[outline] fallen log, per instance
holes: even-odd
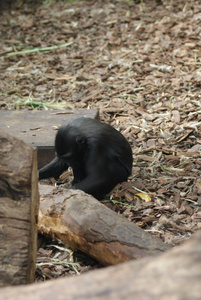
[[[0,132],[0,286],[21,284],[33,282],[35,277],[35,265],[37,245],[37,227],[36,223],[38,214],[38,207],[39,199],[37,173],[37,155],[36,150],[21,141],[14,138],[5,133]]]
[[[166,300],[170,299],[183,300],[196,300],[200,299],[201,291],[201,235],[200,232],[181,246],[175,248],[159,256],[146,258],[136,261],[136,260],[124,263],[116,266],[112,266],[99,270],[89,272],[78,277],[74,277],[48,281],[44,283],[32,284],[28,286],[13,287],[0,289],[0,300],[33,300],[35,299],[40,300],[49,299],[72,300],[79,299],[86,300],[91,299],[98,300],[109,299],[120,300],[124,299],[129,300],[137,299],[144,300]]]
[[[39,220],[38,224],[39,230],[42,234],[54,235],[60,239],[72,249],[76,250],[80,250],[94,258],[104,265],[110,265],[124,262],[133,259],[138,259],[150,255],[156,255],[170,248],[159,239],[150,235],[134,224],[130,222],[125,218],[117,214],[95,199],[90,195],[86,194],[82,191],[74,190],[60,189],[56,188],[51,191],[51,187],[40,186],[40,197]]]

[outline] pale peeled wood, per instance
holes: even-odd
[[[197,300],[201,299],[201,232],[181,246],[175,248],[159,256],[146,258],[136,261],[132,261],[98,270],[89,272],[83,275],[49,281],[42,283],[34,284],[27,286],[4,288],[0,290],[0,300],[44,300],[46,299],[53,300],[57,299],[62,300],[79,300],[77,299],[87,300],[91,299],[96,300],[106,300],[104,299],[114,300]]]
[[[21,284],[33,282],[35,274],[35,265],[37,245],[37,223],[39,196],[38,191],[37,166],[37,154],[36,150],[27,145],[23,142],[12,137],[5,133],[0,132],[0,286]]]
[[[81,191],[69,189],[61,189],[41,186],[39,187],[40,192],[39,227],[39,231],[43,234],[48,234],[57,236],[72,249],[80,250],[94,258],[104,265],[108,265],[120,263],[133,259],[138,259],[150,255],[156,255],[170,248],[159,239],[149,234],[125,218],[111,210],[91,196]]]

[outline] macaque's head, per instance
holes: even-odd
[[[58,157],[66,159],[67,161],[71,160],[76,157],[76,159],[79,154],[81,155],[83,151],[87,148],[87,141],[86,137],[83,136],[78,129],[78,128],[68,125],[67,126],[61,127],[58,131],[55,140],[55,149],[58,156]]]

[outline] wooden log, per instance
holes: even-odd
[[[129,300],[137,299],[144,300],[166,300],[170,299],[179,300],[199,300],[201,297],[201,286],[200,282],[201,278],[201,232],[181,246],[175,248],[159,256],[146,258],[136,261],[132,261],[98,270],[89,272],[78,277],[74,277],[48,281],[44,283],[33,284],[28,286],[13,287],[0,289],[0,300],[35,300],[54,299],[67,300],[84,299],[103,300],[108,299],[120,300],[124,299]]]
[[[55,188],[52,192],[49,191],[45,192],[41,185],[40,190],[40,198],[39,221],[38,225],[40,233],[55,235],[65,243],[69,245],[71,249],[80,250],[94,258],[104,265],[108,265],[120,263],[133,259],[138,259],[150,255],[155,255],[167,250],[169,246],[165,244],[159,239],[150,235],[134,224],[130,222],[125,218],[117,214],[98,201],[90,195],[84,193],[83,191],[62,189]],[[50,193],[45,195],[44,193]]]
[[[10,136],[6,133],[0,132],[0,286],[21,284],[33,282],[35,274],[35,265],[37,245],[37,221],[39,197],[38,191],[37,168],[37,154],[36,150],[25,144],[25,143]]]

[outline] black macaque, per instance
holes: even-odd
[[[132,151],[130,145],[121,133],[109,125],[105,124],[93,119],[83,117],[74,120],[66,126],[61,127],[58,131],[55,140],[55,145],[56,155],[55,159],[41,169],[39,171],[39,180],[51,177],[59,178],[58,177],[71,166],[73,170],[74,179],[72,184],[72,188],[81,190],[92,195],[99,200],[100,200],[115,187],[116,184],[126,181],[132,170]]]

